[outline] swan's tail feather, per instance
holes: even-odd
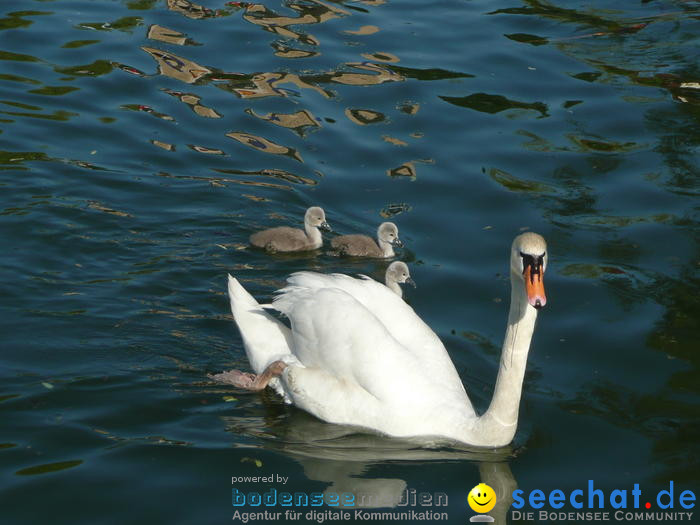
[[[262,306],[252,297],[234,277],[228,274],[228,290],[232,314],[241,334],[246,354],[252,368],[257,374],[262,373],[269,364],[277,360],[294,361],[291,351],[291,332],[285,325],[265,311]]]
[[[232,312],[235,318],[236,314],[236,310],[258,306],[257,302],[243,287],[238,280],[233,277],[229,273],[228,278],[228,294],[230,299]]]

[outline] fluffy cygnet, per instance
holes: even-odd
[[[377,231],[377,236],[378,242],[368,236],[356,234],[339,236],[331,240],[331,244],[338,254],[350,256],[382,258],[389,258],[395,255],[393,247],[400,247],[404,246],[398,236],[398,228],[393,222],[384,222],[379,227]]]
[[[404,262],[396,261],[390,264],[385,273],[385,285],[400,297],[402,297],[402,290],[398,283],[406,283],[411,285],[415,288],[416,284],[410,276],[408,267]]]
[[[306,211],[304,219],[305,230],[283,226],[264,230],[251,235],[250,242],[253,246],[265,249],[270,252],[291,252],[315,250],[321,247],[323,242],[319,228],[328,231],[332,230],[326,221],[324,209],[317,207],[310,207]]]

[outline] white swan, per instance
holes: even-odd
[[[494,396],[487,411],[480,417],[474,410],[448,353],[437,336],[402,299],[383,285],[368,278],[357,279],[338,274],[328,275],[306,272],[293,274],[271,306],[290,318],[291,330],[273,317],[233,278],[229,275],[229,293],[233,316],[242,335],[244,346],[255,375],[235,370],[219,374],[214,378],[251,390],[260,390],[269,384],[290,402],[327,422],[365,427],[393,436],[444,438],[474,445],[496,447],[510,443],[516,431],[521,393],[528,353],[538,311],[546,302],[543,279],[547,264],[546,242],[539,234],[523,233],[513,241],[510,258],[511,284],[511,305]]]

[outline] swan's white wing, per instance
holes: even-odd
[[[417,361],[423,372],[438,379],[456,395],[463,396],[468,410],[471,406],[460,378],[444,346],[438,337],[408,304],[385,286],[365,276],[358,279],[342,274],[327,275],[311,272],[299,272],[291,275],[288,280],[291,287],[306,290],[340,289],[350,295],[373,315],[404,350],[403,355],[410,353]],[[365,327],[356,321],[350,320],[356,331],[363,332]],[[286,294],[289,288],[284,288],[281,293]],[[330,303],[326,308],[334,308]]]
[[[405,349],[392,335],[378,318],[355,298],[340,288],[305,288],[298,286],[287,286],[273,302],[274,307],[288,316],[292,325],[292,351],[305,368],[291,367],[285,376],[287,391],[294,403],[327,421],[365,426],[385,431],[394,435],[416,435],[424,433],[423,426],[429,423],[431,429],[442,418],[446,426],[453,417],[455,406],[462,415],[468,401],[463,391],[456,391],[449,382],[426,371],[420,359]]]
[[[374,396],[386,400],[391,399],[394,395],[384,380],[388,368],[397,365],[401,366],[403,349],[379,321],[365,308],[347,293],[339,289],[325,288],[317,290],[288,286],[273,302],[273,306],[289,318],[292,326],[293,353],[305,367],[321,369],[336,377],[357,383]]]

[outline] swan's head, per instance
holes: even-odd
[[[416,285],[411,277],[408,266],[404,262],[398,261],[394,261],[388,267],[385,276],[386,282],[392,281],[398,283],[404,283],[412,285],[415,289]]]
[[[513,242],[511,253],[511,273],[524,281],[529,304],[539,310],[546,305],[546,298],[543,280],[548,258],[546,242],[541,235],[529,231],[516,237]]]
[[[331,231],[330,225],[326,222],[325,213],[323,209],[319,207],[311,207],[306,210],[305,216],[305,224],[309,225],[309,226],[321,228],[322,230]]]
[[[388,243],[396,247],[402,247],[403,245],[402,241],[399,239],[397,226],[391,222],[384,222],[379,226],[377,234],[378,238],[380,242]]]

